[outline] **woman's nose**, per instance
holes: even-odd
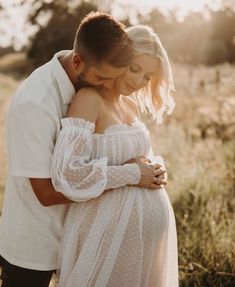
[[[135,77],[133,77],[132,82],[135,87],[135,88],[139,88],[142,84],[143,81],[142,76],[143,75],[135,75]]]

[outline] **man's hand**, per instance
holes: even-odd
[[[160,164],[154,163],[150,163],[152,162],[148,159],[144,157],[139,157],[141,158],[131,159],[126,162],[127,163],[135,163],[139,166],[141,174],[141,178],[139,184],[136,186],[153,189],[159,188],[163,187],[161,186],[167,184],[166,175],[165,177],[166,171]]]

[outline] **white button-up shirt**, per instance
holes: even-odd
[[[7,118],[7,140],[8,174],[3,207],[3,212],[0,224],[0,254],[9,262],[15,265],[30,269],[43,270],[52,270],[58,267],[57,263],[58,249],[67,205],[60,205],[48,207],[44,207],[40,204],[33,191],[28,178],[51,178],[51,159],[56,138],[60,130],[60,120],[65,116],[68,106],[75,92],[74,87],[60,63],[58,59],[65,51],[61,51],[54,56],[52,60],[34,71],[24,82],[18,90],[12,101]]]

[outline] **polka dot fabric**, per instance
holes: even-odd
[[[60,265],[58,287],[178,287],[178,277],[177,242],[174,214],[167,194],[164,188],[153,190],[132,186],[140,180],[139,167],[135,164],[124,164],[131,158],[148,155],[151,150],[149,135],[143,123],[138,123],[131,125],[113,125],[106,129],[103,135],[94,133],[95,124],[79,119],[68,118],[62,120],[62,128],[57,141],[52,162],[52,178],[56,189],[77,202],[69,206],[64,227],[59,261]]]

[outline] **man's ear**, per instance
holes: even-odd
[[[72,60],[73,66],[73,67],[76,71],[76,72],[80,74],[81,73],[82,73],[85,67],[85,64],[83,59],[81,55],[79,54],[81,53],[74,53],[73,56]]]

